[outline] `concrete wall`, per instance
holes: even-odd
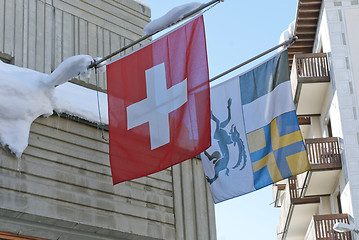
[[[325,0],[323,3],[323,11],[318,31],[317,42],[322,41],[323,50],[329,53],[331,66],[331,72],[333,93],[331,102],[328,106],[328,110],[324,114],[322,122],[329,116],[332,121],[332,127],[336,135],[343,138],[344,146],[343,170],[346,181],[342,186],[346,186],[342,192],[345,209],[354,219],[359,218],[359,143],[359,124],[358,117],[359,111],[358,98],[359,90],[358,67],[358,59],[356,55],[359,47],[357,39],[357,30],[356,26],[358,19],[359,4],[357,0]]]
[[[20,160],[0,146],[0,231],[53,239],[216,239],[214,206],[199,159],[192,159],[153,175],[113,186],[108,156],[108,143],[101,138],[101,130],[95,126],[72,117],[62,118],[55,115],[48,118],[39,117],[32,125],[28,146]],[[41,72],[50,73],[62,61],[68,57],[78,54],[89,54],[94,57],[107,55],[141,36],[143,27],[150,19],[150,10],[132,0],[0,0],[0,47],[0,56],[11,56],[15,65],[30,68]],[[73,80],[84,86],[94,88],[96,79]],[[100,79],[100,87],[106,91],[105,74]]]

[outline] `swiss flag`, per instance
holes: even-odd
[[[109,110],[110,161],[113,180],[114,184],[148,175],[165,169],[171,166],[198,155],[210,146],[210,109],[209,80],[203,15],[188,23],[158,40],[107,66],[107,79]]]

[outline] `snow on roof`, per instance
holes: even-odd
[[[100,123],[99,111],[98,109],[97,92],[98,94],[100,107],[101,117],[101,124],[108,124],[108,107],[107,94],[93,90],[74,84],[68,82],[56,88],[53,96],[54,110],[58,113],[64,113],[82,118],[90,122]]]
[[[133,0],[136,2],[140,4],[149,8],[149,4],[144,0]]]
[[[185,4],[174,8],[168,12],[163,16],[148,23],[144,28],[144,33],[145,35],[149,35],[157,32],[158,31],[170,26],[171,25],[177,22],[183,18],[185,14],[186,14],[196,9],[202,5],[202,3],[197,2],[193,2],[191,3]]]
[[[0,142],[2,146],[8,147],[19,159],[28,144],[30,127],[33,121],[40,116],[48,116],[52,114],[54,110],[60,113],[66,113],[77,116],[92,122],[99,122],[97,103],[97,92],[92,90],[87,89],[65,82],[79,75],[88,76],[92,72],[88,68],[93,57],[86,55],[79,55],[68,58],[64,61],[50,75],[4,63],[0,60]],[[107,113],[107,99],[106,94],[99,93],[102,113],[102,121],[108,124]]]

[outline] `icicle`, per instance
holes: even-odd
[[[22,158],[20,158],[22,157],[18,158],[18,163],[17,170],[21,175],[22,167]]]

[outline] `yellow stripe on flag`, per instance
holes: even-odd
[[[274,183],[283,179],[281,174],[278,168],[273,152],[271,152],[263,158],[258,161],[257,161],[252,164],[253,170],[254,172],[258,171],[266,166],[267,166],[268,171]]]
[[[308,156],[306,151],[302,151],[302,152],[297,153],[286,157],[287,162],[289,167],[291,171],[293,176],[306,171],[310,170],[310,165],[308,160]]]
[[[272,148],[273,150],[277,150],[278,149],[303,140],[300,130],[283,136],[279,136],[279,130],[278,132],[277,122],[275,118],[271,123],[271,128],[272,144]]]

